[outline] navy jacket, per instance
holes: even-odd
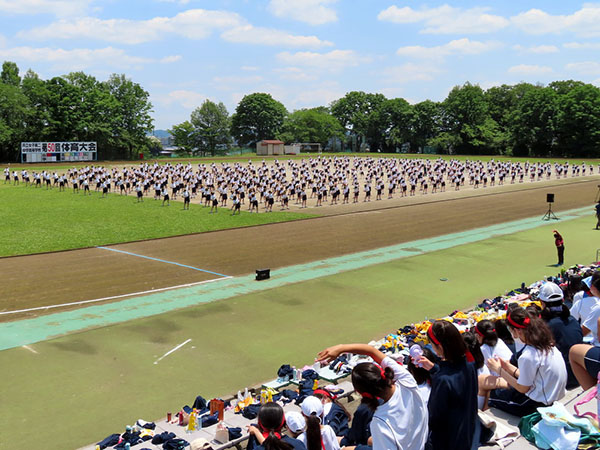
[[[332,427],[333,431],[335,432],[336,436],[345,436],[348,431],[349,425],[349,420],[345,412],[341,407],[334,403],[332,403],[332,406],[329,412],[324,418],[323,423]]]
[[[477,417],[477,402],[478,384],[476,368],[473,363],[468,363],[464,360],[456,365],[442,360],[431,371],[431,392],[428,405],[429,415],[429,428],[430,432],[429,445],[432,450],[463,450],[471,448],[475,431]]]
[[[561,352],[566,365],[568,377],[567,382],[567,388],[573,388],[578,386],[579,384],[572,371],[569,360],[569,351],[572,346],[583,342],[583,336],[581,327],[577,320],[570,315],[566,320],[559,317],[552,317],[547,323],[552,332],[557,349]]]

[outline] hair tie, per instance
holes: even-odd
[[[374,395],[367,392],[356,391],[362,396],[362,397],[375,400],[379,399],[379,397],[374,396]]]
[[[313,395],[318,394],[320,394],[332,400],[335,400],[337,397],[330,392],[324,389],[318,389],[313,392]]]
[[[530,321],[529,317],[526,317],[523,322],[523,324],[519,324],[513,320],[510,314],[508,314],[507,317],[508,322],[515,328],[524,329],[529,325]]]
[[[467,362],[471,363],[475,361],[475,360],[472,354],[468,349],[465,354],[465,356],[467,360]]]
[[[479,330],[478,325],[477,323],[474,328],[477,334],[482,337],[485,337],[483,333]]]
[[[431,341],[437,345],[441,345],[439,340],[435,337],[433,330],[433,323],[429,328],[427,332],[429,337]]]
[[[375,363],[373,364],[379,369],[382,379],[386,379],[385,371],[379,364]]]

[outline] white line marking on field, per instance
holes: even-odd
[[[169,290],[205,284],[227,279],[233,278],[232,276],[224,277],[197,282],[162,288],[154,289],[126,294],[101,298],[97,299],[74,302],[61,304],[37,307],[19,310],[5,311],[0,312],[0,315],[14,314],[19,313],[41,310],[71,306],[75,305],[79,305],[110,300],[153,293]]]
[[[26,349],[35,354],[40,354],[37,351],[27,345],[23,345],[22,347]]]
[[[154,362],[155,366],[159,362],[164,358],[174,352],[178,350],[185,345],[191,341],[192,340],[191,338],[180,344],[166,353]]]

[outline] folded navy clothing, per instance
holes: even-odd
[[[348,360],[347,355],[345,354],[341,354],[343,355],[338,356],[335,360],[330,363],[329,368],[329,369],[334,370],[339,363],[347,364]]]
[[[239,427],[227,427],[229,440],[230,441],[237,439],[238,439],[243,436],[242,435],[242,429]]]
[[[178,438],[175,438],[168,441],[163,444],[163,450],[182,450],[186,447],[190,445],[186,440]]]
[[[112,448],[119,450],[126,448],[124,444],[129,443],[131,447],[143,441],[139,438],[140,432],[127,431],[121,435],[121,442],[120,442]]]
[[[164,443],[176,437],[175,433],[169,432],[162,432],[164,433],[156,434],[153,438],[151,442],[153,443],[151,444],[159,445]]]
[[[192,407],[200,411],[204,410],[208,410],[207,407],[207,402],[202,396],[198,395],[195,400]]]
[[[218,419],[219,411],[214,411],[216,412],[212,415],[208,414],[201,417],[202,424],[202,428],[210,427],[211,426],[217,423],[218,423]]]
[[[153,422],[147,422],[138,420],[136,423],[138,426],[143,428],[151,430],[155,430],[156,426],[157,425]]]
[[[282,396],[286,398],[292,400],[294,400],[298,397],[298,393],[296,391],[288,389],[286,389],[281,391]]]
[[[112,434],[96,444],[101,448],[99,449],[103,450],[107,448],[107,447],[111,447],[119,443],[120,438],[120,434]]]
[[[243,417],[247,418],[247,419],[251,420],[256,418],[261,405],[257,404],[253,404],[244,408],[242,412]]]
[[[280,367],[277,373],[278,377],[292,379],[294,374],[293,375],[293,370],[290,365],[286,364]]]
[[[319,376],[317,372],[315,370],[311,369],[307,369],[302,372],[302,379],[305,380],[311,380],[313,381],[319,378]]]

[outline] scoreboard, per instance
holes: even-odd
[[[97,160],[97,142],[21,142],[21,163],[75,161],[92,161]]]

